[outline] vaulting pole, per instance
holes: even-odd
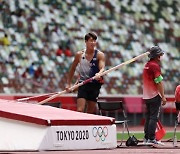
[[[111,69],[105,71],[100,74],[101,75],[95,76],[93,77],[88,79],[73,86],[68,89],[71,91],[75,89],[78,88],[78,87],[90,82],[95,79],[97,79],[101,76],[103,76],[111,72],[124,66],[135,61],[144,57],[150,54],[148,53],[150,52],[145,52],[147,53],[144,53],[131,59],[116,66],[111,68]],[[67,90],[63,90],[65,91],[58,92],[50,97],[36,104],[42,104],[46,103],[51,100],[63,94],[67,93]]]

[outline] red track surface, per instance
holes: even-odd
[[[148,146],[144,146],[128,147],[127,148],[124,144],[124,142],[122,147],[114,149],[98,150],[90,150],[72,151],[42,151],[36,152],[38,151],[26,152],[6,152],[9,154],[92,154],[90,153],[97,154],[131,154],[141,154],[139,153],[146,154],[154,154],[159,153],[168,154],[172,153],[173,154],[178,154],[180,153],[180,143],[178,143],[178,145],[179,147],[174,147],[172,146],[172,142],[164,142],[165,144],[165,146],[157,148],[153,148]],[[7,153],[5,152],[0,152],[1,153]]]

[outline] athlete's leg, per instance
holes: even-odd
[[[77,101],[77,111],[80,112],[84,112],[86,101],[84,98],[78,98]]]
[[[91,114],[95,112],[96,104],[96,102],[92,101],[87,101],[87,111],[85,112],[90,113],[91,113]]]

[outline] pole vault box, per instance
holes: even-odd
[[[0,151],[26,151],[49,150],[72,150],[95,149],[109,149],[117,147],[116,126],[114,123],[115,119],[113,118],[83,113],[62,109],[34,104],[22,103],[14,101],[4,100],[0,100]]]

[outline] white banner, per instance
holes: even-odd
[[[52,126],[49,128],[47,133],[39,149],[42,150],[49,150],[47,149],[56,150],[68,150],[87,149],[99,149],[112,148],[116,148],[117,146],[116,127],[116,125],[102,125],[100,126]]]

